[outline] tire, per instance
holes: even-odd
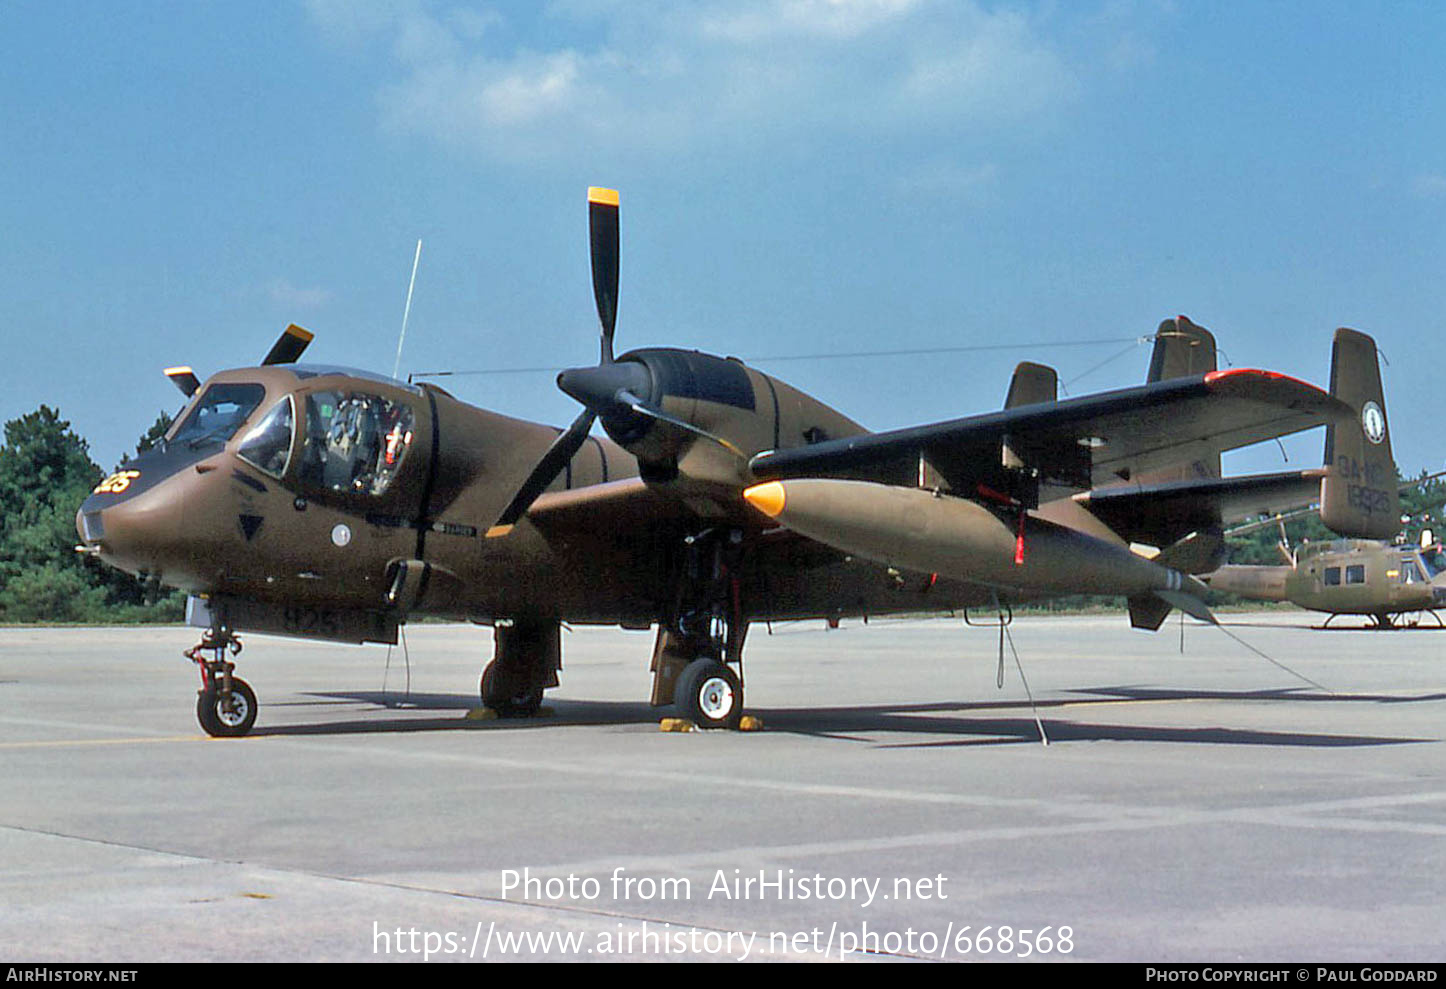
[[[519,686],[512,682],[516,677],[507,676],[498,671],[496,660],[487,663],[480,680],[479,691],[483,705],[497,712],[499,716],[507,718],[519,718],[530,717],[536,714],[542,703],[544,689],[541,685]]]
[[[206,733],[214,737],[240,737],[249,733],[255,723],[258,707],[254,692],[244,680],[233,677],[231,694],[225,698],[216,687],[199,692],[197,704],[197,715],[200,725]]]
[[[703,658],[695,660],[684,669],[675,684],[675,705],[680,715],[702,728],[737,728],[743,714],[743,689],[740,680],[730,667],[716,660]]]

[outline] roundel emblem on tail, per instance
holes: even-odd
[[[1361,410],[1361,421],[1364,433],[1368,440],[1374,444],[1380,444],[1384,440],[1386,432],[1386,422],[1384,413],[1380,406],[1374,401],[1367,401]]]

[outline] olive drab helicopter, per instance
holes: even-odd
[[[1430,529],[1423,530],[1418,543],[1355,539],[1308,542],[1292,546],[1286,535],[1286,520],[1316,511],[1311,507],[1230,528],[1226,536],[1239,535],[1275,524],[1281,531],[1277,546],[1285,565],[1229,564],[1201,578],[1213,589],[1253,600],[1287,601],[1305,609],[1328,614],[1320,629],[1328,628],[1333,620],[1344,615],[1369,616],[1372,628],[1383,630],[1420,626],[1424,616],[1431,615],[1437,628],[1446,627],[1436,610],[1446,606],[1446,554]],[[1444,476],[1437,473],[1402,487],[1402,491]]]
[[[614,354],[619,252],[618,193],[594,187],[588,197],[594,297],[601,327],[599,362],[561,372],[557,383],[583,410],[564,430],[467,405],[440,387],[299,361],[312,335],[291,325],[258,366],[218,372],[202,383],[188,367],[166,372],[188,398],[162,443],[98,486],[76,514],[83,551],[147,580],[185,590],[200,642],[186,654],[199,666],[198,720],[210,735],[245,735],[257,717],[256,694],[234,671],[240,631],[391,644],[406,620],[433,615],[493,626],[494,655],[481,674],[480,700],[504,716],[530,716],[559,679],[562,622],[655,629],[652,699],[704,727],[737,727],[744,706],[743,647],[752,622],[945,611],[1079,592],[1125,595],[1135,627],[1157,629],[1173,607],[1209,618],[1199,574],[1216,568],[1223,555],[1222,519],[1301,503],[1303,491],[1318,490],[1337,527],[1373,539],[1395,524],[1394,489],[1384,487],[1361,413],[1382,402],[1373,341],[1351,330],[1337,331],[1330,392],[1271,371],[1214,368],[1213,340],[1207,362],[1196,359],[1208,334],[1182,318],[1165,324],[1146,385],[1058,401],[1051,368],[1020,364],[1003,411],[876,434],[822,402],[735,359],[664,347]],[[1323,469],[1221,479],[1219,452],[1323,424],[1334,428],[1339,461]]]

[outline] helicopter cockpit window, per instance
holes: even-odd
[[[306,431],[301,474],[302,483],[329,491],[377,496],[387,491],[413,441],[414,416],[411,407],[376,395],[324,391],[310,394],[306,399]]]
[[[1329,567],[1324,570],[1324,584],[1328,586],[1338,586],[1341,582],[1341,569],[1338,567]]]
[[[291,455],[293,426],[292,399],[288,396],[278,403],[245,435],[237,449],[237,456],[273,477],[280,478],[285,472]]]
[[[1400,565],[1398,582],[1403,584],[1424,583],[1426,579],[1414,556],[1403,556]]]
[[[171,447],[183,443],[194,449],[207,443],[224,444],[231,438],[257,407],[265,396],[265,388],[259,384],[243,383],[218,383],[206,388],[167,442]]]

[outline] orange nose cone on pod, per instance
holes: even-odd
[[[776,481],[772,481],[756,485],[746,489],[743,493],[743,497],[753,506],[770,517],[776,517],[783,511],[785,503],[785,490],[782,484]]]

